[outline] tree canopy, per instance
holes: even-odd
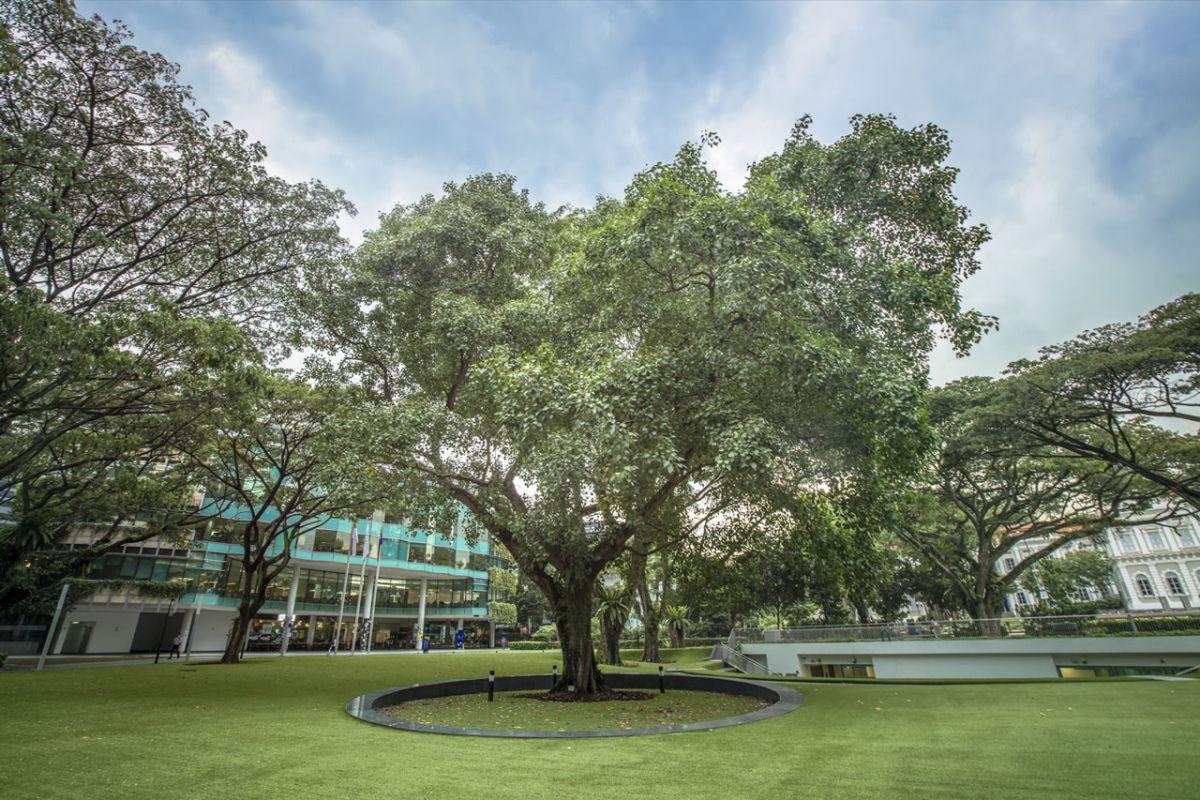
[[[1042,349],[1038,359],[1011,363],[1001,387],[1006,396],[997,409],[995,424],[1015,426],[1037,440],[1077,458],[1102,462],[1160,486],[1163,492],[1197,507],[1200,503],[1200,367],[1200,294],[1187,294],[1148,313],[1135,322],[1112,324],[1088,331],[1069,341]]]
[[[179,453],[204,448],[218,421],[213,413],[237,406],[255,389],[265,359],[286,351],[279,327],[306,275],[316,274],[344,250],[335,215],[351,209],[340,194],[316,182],[288,183],[265,170],[265,149],[229,123],[213,124],[177,78],[177,65],[133,45],[126,27],[78,15],[67,1],[12,0],[0,7],[0,417],[0,498],[10,501],[10,518],[0,530],[0,589],[6,604],[19,602],[10,589],[34,598],[64,575],[77,574],[100,554],[123,543],[178,534],[195,515],[189,500],[197,475]],[[56,547],[65,529],[88,522],[97,529],[91,545],[63,554]]]

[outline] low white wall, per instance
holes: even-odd
[[[876,655],[872,658],[876,678],[1023,678],[1058,677],[1053,657],[1046,655],[915,655],[893,656]]]
[[[1141,666],[1167,665],[1183,667],[1200,664],[1200,636],[1113,636],[1109,637],[1033,637],[1028,638],[907,640],[879,642],[743,643],[743,653],[766,665],[772,673],[789,674],[803,671],[804,658],[820,659],[819,663],[874,664],[876,677],[1042,677],[1058,675],[1054,665]]]

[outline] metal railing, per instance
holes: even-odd
[[[1181,612],[1168,615],[1082,615],[898,622],[877,624],[815,626],[781,629],[733,629],[728,643],[745,642],[767,643],[778,642],[892,641],[924,639],[1070,636],[1189,635],[1200,635],[1200,612]]]
[[[719,643],[714,645],[711,657],[712,660],[720,660],[727,665],[745,674],[760,675],[768,675],[772,674],[765,665],[739,651],[724,644]]]

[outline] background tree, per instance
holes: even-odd
[[[689,622],[688,617],[689,608],[684,605],[671,605],[664,611],[663,618],[666,623],[669,637],[670,647],[675,648],[681,648],[685,646],[685,638]]]
[[[622,198],[600,200],[592,210],[551,216],[502,176],[480,176],[386,215],[346,269],[311,295],[323,325],[308,342],[328,357],[313,370],[333,371],[374,397],[383,431],[378,458],[401,487],[431,482],[509,549],[526,576],[543,590],[554,612],[565,662],[561,686],[582,697],[603,691],[590,634],[595,580],[635,540],[669,520],[674,547],[695,528],[770,484],[811,485],[866,461],[896,463],[914,460],[922,440],[919,401],[937,325],[961,348],[977,338],[985,320],[959,306],[958,284],[976,269],[975,251],[987,232],[965,226],[966,212],[954,200],[946,135],[934,126],[901,131],[889,117],[861,117],[846,138],[826,147],[811,139],[803,122],[781,153],[755,166],[743,191],[727,192],[704,162],[700,145],[686,144],[674,160],[637,174]]]
[[[1039,359],[1012,363],[1000,388],[1005,394],[1005,402],[997,407],[996,425],[1013,425],[1037,441],[1083,460],[1098,461],[1160,486],[1164,492],[1200,507],[1200,438],[1196,434],[1200,419],[1200,294],[1187,294],[1150,312],[1134,323],[1111,324],[1084,333],[1070,341],[1041,350]]]
[[[600,659],[602,663],[618,666],[622,664],[620,653],[620,641],[631,612],[631,590],[623,583],[602,583],[597,587],[596,612],[600,625],[600,636],[599,641]]]
[[[313,275],[343,247],[334,217],[349,208],[341,196],[318,183],[288,184],[264,171],[264,149],[229,124],[211,125],[176,78],[177,66],[131,45],[127,28],[77,16],[71,3],[14,0],[0,7],[0,413],[0,498],[10,502],[13,519],[0,530],[0,588],[5,606],[42,594],[59,579],[85,573],[90,562],[116,546],[177,533],[190,522],[191,467],[178,462],[179,451],[200,448],[206,414],[243,393],[247,371],[281,338],[265,336],[301,285],[301,264]],[[76,521],[89,522],[96,535],[90,545],[66,553],[56,543]]]
[[[1003,599],[1030,568],[1072,541],[1095,536],[1146,505],[1154,495],[1133,478],[1105,463],[1061,458],[1038,443],[991,424],[991,402],[999,402],[989,379],[974,378],[958,381],[931,393],[930,414],[941,439],[926,485],[913,495],[898,531],[916,557],[946,578],[959,606],[976,619],[994,620],[1003,612]],[[1031,547],[1025,555],[1015,558],[1013,568],[998,568],[1019,543]]]
[[[1109,596],[1113,575],[1113,563],[1104,551],[1092,549],[1083,549],[1070,552],[1060,557],[1044,559],[1022,577],[1021,586],[1037,598],[1043,591],[1046,596],[1039,604],[1048,606],[1051,611],[1061,612],[1082,600],[1082,594],[1085,589],[1097,592],[1102,598]]]
[[[747,559],[738,557],[746,547],[744,542],[727,543],[717,536],[711,536],[702,541],[689,541],[676,552],[676,573],[680,596],[687,598],[693,619],[692,628],[694,635],[724,637],[731,629],[745,626],[745,617],[755,609],[752,588],[755,578]]]
[[[212,492],[214,510],[235,518],[241,527],[240,553],[239,604],[222,663],[237,663],[250,625],[265,601],[269,586],[288,566],[296,540],[331,517],[352,512],[364,513],[385,499],[373,466],[363,458],[361,444],[367,435],[350,393],[324,388],[314,388],[280,377],[269,377],[247,410],[229,412],[211,451],[190,454],[205,473]]]
[[[518,570],[518,587],[513,601],[517,611],[517,622],[526,624],[530,637],[536,631],[551,614],[550,607],[545,596],[539,588],[521,575]]]

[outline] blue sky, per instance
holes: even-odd
[[[844,133],[852,113],[893,112],[904,126],[933,121],[949,129],[960,174],[958,196],[994,234],[982,253],[983,268],[964,288],[968,304],[1000,317],[1000,327],[963,360],[942,349],[933,358],[934,381],[997,372],[1009,361],[1095,325],[1131,318],[1200,285],[1200,11],[1198,3],[909,4],[453,3],[80,2],[80,11],[125,20],[141,45],[178,62],[202,106],[265,143],[273,170],[290,179],[316,177],[345,190],[360,212],[344,226],[352,241],[375,224],[377,213],[477,171],[509,171],[546,204],[587,204],[598,194],[617,194],[637,169],[671,156],[682,141],[714,129],[724,140],[711,157],[727,186],[739,186],[748,163],[779,148],[796,117],[811,113],[817,135],[829,142]]]

